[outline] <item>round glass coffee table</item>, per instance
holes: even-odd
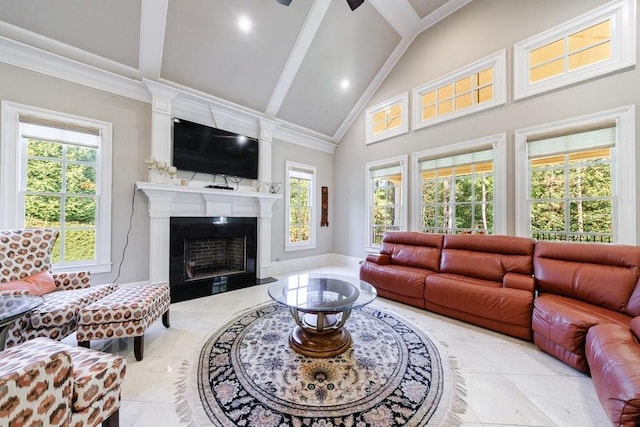
[[[336,275],[308,274],[300,274],[286,277],[278,281],[268,289],[268,293],[273,300],[288,307],[297,325],[291,332],[289,338],[289,344],[294,351],[306,356],[318,358],[326,358],[335,356],[347,350],[351,344],[351,336],[349,332],[344,326],[353,309],[366,305],[373,301],[377,294],[375,288],[366,282],[355,278]]]

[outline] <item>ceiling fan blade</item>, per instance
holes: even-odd
[[[363,0],[347,0],[347,2],[352,11],[354,10],[361,5],[365,1]]]

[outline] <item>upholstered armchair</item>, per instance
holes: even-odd
[[[119,423],[119,414],[121,387],[126,371],[126,361],[122,357],[79,347],[72,346],[45,338],[38,338],[0,352],[0,426],[61,426],[82,427],[102,425],[106,427],[117,427]]]
[[[59,232],[54,229],[20,229],[18,230],[0,230],[0,292],[5,293],[26,292],[43,296],[44,300],[43,304],[16,320],[9,326],[5,346],[7,348],[37,337],[46,337],[56,340],[61,340],[76,330],[78,310],[82,307],[95,301],[117,290],[117,284],[90,285],[90,271],[82,271],[67,273],[51,273],[51,252]]]

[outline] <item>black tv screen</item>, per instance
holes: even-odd
[[[174,119],[173,130],[173,165],[180,170],[253,179],[258,179],[258,165],[259,161],[258,152],[258,140],[231,132],[180,119]]]

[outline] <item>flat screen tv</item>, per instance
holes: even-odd
[[[173,124],[173,165],[180,170],[205,173],[215,175],[231,176],[250,179],[257,179],[259,159],[258,154],[259,143],[257,139],[204,125],[176,118]]]

